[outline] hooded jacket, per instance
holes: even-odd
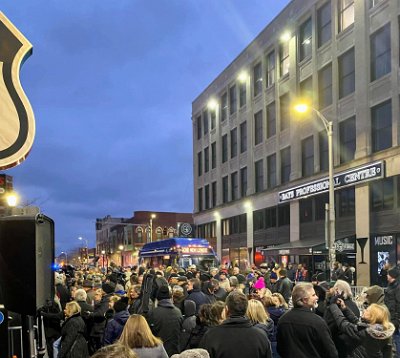
[[[107,324],[104,333],[104,344],[107,345],[112,344],[119,338],[128,319],[130,315],[128,311],[124,310],[119,312],[115,313],[114,318],[107,322]]]
[[[348,356],[352,358],[387,358],[391,357],[391,336],[393,335],[395,328],[391,322],[386,330],[381,324],[374,324],[374,325],[362,323],[351,323],[357,321],[352,311],[346,308],[342,311],[337,305],[333,304],[329,306],[329,308],[338,326],[340,331],[347,335],[353,343],[353,350]]]

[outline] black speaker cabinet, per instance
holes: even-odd
[[[35,216],[13,216],[0,218],[0,285],[3,303],[7,310],[27,315],[35,315],[38,308],[46,304],[46,300],[54,298],[54,274],[53,270],[54,256],[54,221],[48,217],[39,214]]]

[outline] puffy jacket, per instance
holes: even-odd
[[[111,320],[107,322],[107,323],[104,334],[104,344],[107,345],[112,344],[119,338],[128,319],[130,315],[128,311],[126,310],[122,310],[124,311],[117,312]]]
[[[82,318],[79,313],[68,318],[64,323],[61,330],[61,347],[57,358],[84,358],[89,357],[88,347],[85,337],[84,339],[85,328],[85,324]]]

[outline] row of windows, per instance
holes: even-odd
[[[370,35],[370,80],[374,81],[391,71],[391,45],[390,22]],[[338,58],[338,80],[339,86],[338,91],[339,99],[355,91],[355,70],[354,47]],[[241,82],[238,86],[234,83],[220,98],[220,118],[222,123],[228,118],[228,114],[234,114],[237,110],[237,91],[239,91],[239,107],[243,107],[246,103],[246,85]],[[319,108],[324,108],[332,104],[332,64],[328,64],[318,72],[318,92]],[[197,132],[197,139],[201,138],[202,134],[206,135],[209,131],[209,121],[213,130],[216,125],[216,110],[205,109],[202,114],[196,118]],[[300,26],[300,42],[304,47],[300,47],[300,59],[311,54],[311,18]],[[275,50],[266,55],[266,83],[268,87],[275,83]],[[253,67],[253,96],[255,97],[262,93],[263,78],[261,61]],[[284,95],[287,97],[280,98],[280,131],[289,127],[289,95]],[[267,139],[276,133],[276,123],[275,102],[267,106]],[[330,2],[319,9],[317,21],[321,23],[321,29],[331,29],[331,24],[327,22],[330,17]],[[299,90],[301,97],[312,97],[312,76],[300,83]],[[344,12],[350,11],[354,15],[354,3],[350,1],[351,5],[345,4]],[[288,59],[288,52],[280,50],[280,58]],[[326,41],[332,37],[321,30],[323,35],[319,36]],[[256,143],[260,143],[262,139],[262,133],[257,132]],[[284,76],[289,65],[281,67]],[[260,120],[261,116],[257,112],[256,121]],[[286,45],[281,43],[281,47]]]
[[[281,205],[272,207],[259,210],[253,212],[253,223],[254,231],[278,227],[286,225],[290,225],[290,205],[288,204]]]
[[[197,236],[199,237],[208,239],[209,238],[214,238],[217,236],[216,233],[216,221],[200,225],[197,226]]]
[[[246,214],[242,214],[237,216],[232,217],[222,220],[222,236],[224,236],[234,234],[246,233],[247,231],[247,219]]]

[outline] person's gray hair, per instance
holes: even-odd
[[[302,307],[304,306],[303,299],[308,297],[309,295],[309,291],[314,288],[312,283],[304,282],[300,282],[295,285],[293,290],[292,293],[292,298],[293,306],[299,308],[297,307]]]
[[[344,293],[343,294],[344,299],[351,298],[352,298],[352,294],[351,287],[349,283],[343,280],[337,280],[333,287],[336,290],[340,293]]]
[[[77,289],[75,292],[75,300],[78,301],[86,301],[87,297],[87,294],[85,290],[83,289]]]

